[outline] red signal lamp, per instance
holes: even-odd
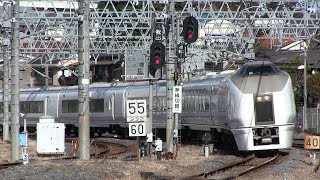
[[[162,62],[161,61],[159,58],[156,58],[154,61],[155,64],[158,65]]]
[[[193,33],[189,33],[188,36],[189,39],[192,39],[194,35]]]

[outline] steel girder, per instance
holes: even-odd
[[[203,0],[199,1],[189,0],[176,0],[176,17],[181,27],[184,18],[191,15],[199,19],[200,29],[199,40],[191,46],[192,52],[196,53],[200,51],[209,53],[212,58],[221,59],[219,52],[224,52],[231,56],[250,57],[256,44],[266,42],[270,48],[278,48],[283,46],[289,41],[305,40],[314,35],[319,28],[320,3],[316,0],[294,0],[290,1],[282,0],[252,0],[248,1],[222,0]],[[153,1],[149,0],[139,1],[135,0],[123,1],[112,1],[90,1],[90,53],[95,60],[102,54],[117,54],[132,50],[141,50],[147,52],[152,41],[152,30],[155,20],[165,22],[168,17],[166,11],[168,0]],[[59,1],[50,0],[42,1],[26,0],[28,1],[20,1],[20,53],[26,57],[45,57],[48,61],[59,59],[72,59],[76,57],[77,51],[78,20],[82,18],[78,14],[78,2],[73,0]],[[3,32],[1,37],[6,40],[5,33],[10,34],[8,25],[11,21],[10,5],[13,1],[2,1],[0,5],[1,17],[0,21]]]

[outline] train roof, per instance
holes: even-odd
[[[148,85],[150,83],[147,81],[140,81],[136,82],[111,82],[113,83],[102,82],[90,84],[90,88],[108,88],[127,87],[136,87]],[[26,88],[22,88],[19,90],[23,92],[32,91],[53,91],[72,90],[78,90],[78,86],[77,85],[75,86],[50,86],[46,88],[44,87],[34,87]],[[165,84],[165,80],[161,80],[154,84],[160,86]]]
[[[281,70],[273,63],[269,61],[250,61],[248,62],[242,66],[240,68],[236,73],[237,76],[243,76],[258,75],[262,75],[260,74],[266,75],[277,74],[281,73]]]
[[[226,81],[227,78],[235,72],[233,71],[228,71],[228,72],[213,74],[206,75],[201,77],[195,78],[189,81],[183,83],[184,88],[185,87],[192,86],[200,86],[205,85],[203,86],[212,85],[216,85],[221,84]]]

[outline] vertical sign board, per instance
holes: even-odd
[[[129,122],[129,135],[130,137],[135,136],[146,136],[146,126],[145,122],[147,118],[147,111],[146,104],[146,100],[127,100],[126,108],[127,120],[128,124]]]
[[[173,86],[173,105],[172,107],[173,113],[181,113],[182,111],[182,86]]]
[[[306,135],[304,138],[304,149],[320,149],[320,136],[312,136]]]

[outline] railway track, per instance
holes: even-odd
[[[97,139],[95,139],[91,141],[90,157],[93,158],[107,158],[111,156],[127,152],[128,151],[128,147],[125,145],[118,143],[106,141],[108,140],[101,138]],[[76,154],[70,153],[66,155],[45,159],[48,160],[52,160],[71,159],[75,159],[79,158],[78,152],[74,153]],[[73,138],[69,138],[71,139],[67,139],[67,142],[71,143],[70,142],[75,139]]]
[[[120,143],[113,142],[109,142],[108,140],[102,138],[100,139],[92,140],[91,142],[90,157],[93,158],[108,158],[115,155],[127,152],[128,151],[128,147],[127,146]],[[71,153],[67,154],[54,156],[48,156],[40,157],[29,159],[29,162],[38,161],[46,161],[59,160],[78,159],[79,157],[78,153],[76,154]],[[0,169],[5,169],[14,166],[22,165],[24,163],[21,161],[17,161],[15,162],[8,162],[0,163]],[[67,139],[66,142],[70,142],[73,140],[71,139]]]
[[[221,169],[216,170],[206,174],[204,177],[210,179],[215,179],[219,180],[226,179],[233,179],[243,175],[251,172],[255,170],[263,167],[273,162],[278,158],[281,156],[277,153],[275,156],[269,157],[259,158],[261,157],[256,157],[253,155],[248,158],[245,159],[241,162],[239,162],[229,165],[226,166]]]
[[[251,172],[260,168],[262,168],[269,164],[270,164],[280,157],[280,153],[274,154],[276,155],[265,157],[258,157],[253,154],[249,155],[246,157],[240,160],[230,163],[218,168],[216,168],[212,170],[200,173],[192,176],[182,177],[159,176],[158,176],[150,172],[144,174],[140,174],[146,179],[150,178],[157,179],[178,179],[182,180],[193,179],[212,179],[221,180],[230,179],[234,179],[241,176]]]
[[[293,139],[292,145],[293,147],[303,149],[304,147],[304,139],[300,138],[297,138]]]
[[[17,162],[12,162],[0,163],[0,169],[4,169],[8,168],[12,166],[15,166],[23,164],[23,162],[19,161],[15,161]]]

